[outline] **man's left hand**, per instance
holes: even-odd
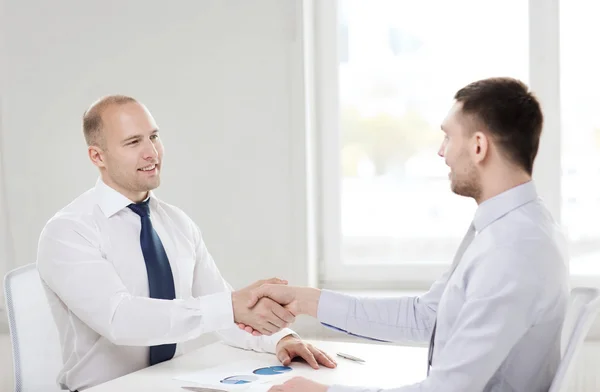
[[[310,344],[304,342],[300,339],[292,335],[288,335],[279,341],[276,347],[276,356],[285,367],[290,364],[292,359],[299,357],[303,358],[309,365],[315,369],[319,369],[319,364],[329,368],[334,368],[338,365],[331,357],[324,352]]]
[[[327,392],[329,386],[322,384],[318,383],[307,379],[303,377],[295,377],[282,384],[271,387],[267,392]]]

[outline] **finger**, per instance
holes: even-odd
[[[288,352],[284,349],[281,353],[278,354],[278,358],[282,364],[282,365],[286,366],[290,364],[291,362],[291,358]]]
[[[335,366],[337,366],[337,362],[332,356],[325,352],[321,350],[319,350],[322,354],[326,356]]]
[[[245,324],[241,323],[237,323],[237,324],[240,329],[245,329],[247,326]]]
[[[252,327],[248,326],[246,326],[244,330],[249,333],[253,333],[255,331]]]
[[[258,331],[254,330],[252,333],[253,336],[263,336],[261,335],[263,334]]]
[[[266,312],[267,311],[265,318],[266,321],[273,325],[279,330],[290,325],[284,319],[279,316],[279,314],[290,319],[290,317],[284,314],[290,312],[284,309],[277,303],[270,299],[266,298],[261,300],[260,306],[264,306]]]
[[[266,288],[261,286],[261,287],[254,289],[250,292],[250,297],[247,304],[248,308],[251,308],[255,306],[261,298],[268,296]]]
[[[288,281],[286,280],[274,277],[269,279],[261,281],[262,284],[280,284],[287,285],[288,283]]]
[[[274,328],[274,326],[269,323],[263,323],[262,325],[255,329],[265,335],[270,336],[275,332],[277,331],[277,329],[273,330]]]
[[[275,328],[275,332],[281,329],[288,324],[284,323],[286,322],[277,317],[272,311],[269,316],[267,316],[266,320],[269,325],[270,328]]]
[[[297,350],[297,354],[303,358],[309,365],[315,369],[318,369],[319,367],[318,363],[311,351],[310,351],[306,345],[301,345],[299,349]]]
[[[280,331],[284,328],[288,328],[286,327],[289,325],[285,324],[284,323],[282,327],[280,327],[274,324],[270,323],[269,324],[268,329],[272,331],[274,333],[276,333]]]
[[[295,320],[295,315],[287,309],[283,307],[276,303],[274,303],[271,308],[272,312],[280,319],[284,322],[284,323],[289,324],[293,323]]]
[[[320,350],[310,345],[308,347],[311,352],[317,361],[319,363],[329,368],[335,368],[337,364],[326,354]]]

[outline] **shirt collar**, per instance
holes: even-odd
[[[475,228],[478,233],[495,221],[499,219],[513,210],[521,206],[538,198],[538,195],[534,184],[532,180],[512,188],[481,203],[476,210],[473,222]]]
[[[96,202],[106,217],[109,218],[126,207],[133,202],[125,196],[103,182],[101,178],[98,178],[95,187],[95,192]],[[155,201],[155,197],[152,191],[149,192],[150,203],[150,207],[152,207]]]

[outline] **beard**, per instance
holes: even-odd
[[[480,178],[479,174],[473,165],[469,163],[465,168],[457,172],[452,173],[451,178],[451,190],[456,194],[461,196],[470,197],[476,200],[480,198],[482,191],[481,192]]]

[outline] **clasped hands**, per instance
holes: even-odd
[[[287,281],[275,278],[257,282],[241,290],[232,293],[232,301],[234,313],[234,320],[241,329],[256,336],[265,335],[271,335],[287,327],[294,322],[297,315],[304,314],[316,317],[320,294],[320,290],[312,288],[287,286]],[[313,369],[318,369],[320,364],[333,369],[338,365],[328,354],[292,335],[288,335],[278,342],[275,354],[284,366],[289,364],[294,357],[302,357]],[[283,384],[273,386],[269,392],[327,392],[328,386],[300,377],[296,377]]]
[[[316,313],[320,294],[320,290],[304,287],[295,287],[287,286],[287,281],[276,278],[259,281],[245,288],[232,293],[232,300],[234,315],[234,321],[243,329],[256,336],[265,335],[269,336],[287,327],[295,321],[295,317],[300,314],[305,314],[316,317]]]

